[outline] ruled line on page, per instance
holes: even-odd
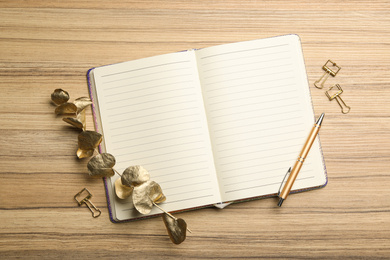
[[[152,90],[156,88],[160,88],[162,87],[175,85],[180,84],[188,83],[192,82],[193,84],[193,81],[189,81],[188,79],[182,80],[181,78],[181,80],[173,82],[165,83],[166,84],[161,84],[146,86],[142,86],[142,88],[135,89],[131,89],[132,86],[135,86],[133,85],[126,85],[127,90],[116,93],[107,94],[106,97],[112,97],[125,94],[134,93],[144,91],[148,91]]]
[[[254,92],[259,92],[259,90],[249,90],[245,91],[240,91],[240,94],[244,94],[250,92],[252,92],[251,99],[255,99],[261,97],[263,98],[267,96],[272,96],[282,94],[291,93],[295,93],[295,90],[285,91],[280,91],[264,94],[259,93],[261,94],[254,95],[253,91]],[[223,95],[226,96],[234,96],[229,101],[225,101],[211,102],[209,103],[213,105],[221,104],[233,101],[246,100],[249,98],[247,97],[234,98],[236,93],[232,92],[234,93],[230,93]],[[277,89],[278,88],[273,88],[273,90]],[[297,97],[295,96],[291,96],[295,98]],[[220,97],[221,96],[217,97],[220,98]],[[216,98],[215,96],[214,98]],[[214,109],[213,111],[215,111]]]
[[[279,122],[281,121],[277,119],[275,120],[263,120],[262,119],[261,124],[258,122],[250,123],[244,126],[242,125],[238,125],[226,128],[219,129],[214,132],[218,132],[228,130],[237,129],[249,126],[258,126],[257,128],[250,131],[246,131],[246,133],[256,132],[261,131],[273,129],[275,128],[266,124],[272,123]],[[258,116],[249,115],[248,117],[242,117],[238,119],[235,120],[235,122],[243,120],[248,120],[258,118]],[[301,116],[292,116],[288,119],[291,120],[295,120],[301,118]],[[221,122],[214,124],[217,125],[226,124],[230,124],[230,120],[225,122]],[[281,127],[286,127],[299,125],[299,123],[293,123],[288,126],[283,126]],[[271,115],[266,115],[262,118],[266,118],[276,116],[273,114]],[[219,136],[215,138],[223,138],[227,136],[221,135],[217,135]],[[266,125],[266,127],[258,128],[261,125]],[[291,111],[290,113],[296,113],[295,111]]]
[[[152,137],[159,136],[166,134],[173,133],[185,132],[187,130],[193,130],[197,129],[199,130],[202,128],[200,127],[190,127],[192,128],[183,129],[172,131],[167,131],[160,133],[156,134],[144,135],[141,137],[139,137],[131,139],[124,139],[117,141],[113,141],[113,143],[122,143],[128,141],[140,140],[142,138],[148,138]]]
[[[221,60],[219,60],[207,63],[201,63],[205,66],[214,65],[218,63],[229,64],[227,65],[218,65],[217,69],[214,66],[208,69],[203,68],[202,72],[210,72],[214,70],[217,70],[231,68],[241,66],[242,63],[238,63],[231,64],[231,61],[235,61],[239,60],[243,62],[247,59],[251,59],[259,57],[262,57],[270,55],[279,54],[287,52],[288,51],[279,51],[271,54],[262,54],[256,55],[240,56],[240,58],[229,58]],[[283,58],[279,58],[263,59],[259,61],[251,62],[247,62],[244,64],[251,65],[266,63],[286,60],[284,57]],[[280,65],[274,65],[276,66],[272,66],[262,67],[265,69],[274,68],[272,67],[277,67]],[[284,66],[288,64],[286,64],[281,64],[281,66]]]
[[[179,171],[177,167],[176,170],[177,171],[171,171],[168,173],[161,175],[161,174],[156,177],[157,178],[162,180],[166,177],[171,176],[178,175],[182,174],[183,171],[180,169]],[[192,164],[196,164],[197,168],[192,168],[189,170],[190,172],[207,171],[208,168],[204,167],[198,168],[199,164],[203,162],[204,161],[200,161]]]
[[[122,74],[131,72],[140,71],[142,70],[154,68],[161,67],[174,64],[187,63],[191,61],[187,60],[180,60],[182,61],[177,61],[165,63],[158,64],[151,66],[147,66],[135,69],[127,70],[119,72],[105,74],[101,75],[102,78],[114,76]]]
[[[150,168],[151,171],[162,170],[165,172],[167,172],[169,173],[161,174],[158,176],[156,177],[160,177],[168,176],[172,174],[174,174],[178,173],[171,170],[173,168],[177,170],[178,169],[182,169],[183,166],[189,167],[193,165],[199,166],[200,165],[205,162],[203,161],[192,161],[191,163],[187,163],[183,164],[184,163],[179,164],[171,165],[173,166],[155,168]],[[203,170],[209,168],[202,168]],[[200,170],[198,169],[194,169],[194,171],[196,170]],[[169,172],[167,171],[168,169],[169,171]],[[179,171],[182,172],[182,170]]]
[[[252,186],[249,187],[247,186],[241,189],[230,190],[226,191],[226,193],[230,193],[244,190],[253,189],[254,189],[267,186],[280,185],[281,181],[278,182],[268,183],[267,184]],[[295,182],[300,182],[300,181],[314,178],[314,176],[309,176],[311,177],[297,178]],[[276,189],[275,194],[277,191]]]
[[[170,184],[175,182],[185,180],[189,180],[199,178],[203,178],[208,176],[208,174],[202,174],[204,175],[190,176],[192,177],[180,178],[176,178],[173,180],[168,180],[170,181],[164,180],[166,181],[161,181],[158,183],[162,184],[166,183],[170,183]],[[206,182],[201,182],[204,183],[208,183]],[[193,183],[196,184],[198,183]]]
[[[121,85],[109,88],[105,88],[105,91],[112,91],[115,89],[126,88],[138,86],[143,86],[146,84],[154,82],[160,82],[166,80],[172,79],[176,79],[179,77],[175,76],[170,76],[166,77],[162,77],[154,79],[148,79],[143,81],[137,82],[132,82],[132,84],[131,85],[127,84],[129,83]],[[128,91],[124,92],[113,93],[107,96],[111,96],[120,95],[124,93],[128,93],[126,92]],[[191,75],[190,73],[186,74],[181,74],[180,77],[187,77]],[[159,87],[159,85],[155,86],[158,87]],[[171,84],[173,83],[168,83]]]
[[[259,86],[255,89],[244,89],[239,92],[242,94],[247,94],[255,92],[258,92],[266,89],[270,87],[267,86]],[[227,96],[235,95],[235,92],[228,92],[227,93],[223,93],[219,94],[221,95],[208,97],[208,100],[214,99],[218,98],[219,99],[223,98]],[[285,88],[291,85],[291,83],[287,83],[289,84],[285,84],[274,86],[272,86],[272,89],[275,90]],[[233,89],[234,87],[238,87],[237,85],[233,85],[228,89]],[[254,83],[249,83],[249,85],[254,85],[259,84],[256,82]],[[218,104],[218,102],[209,102],[212,104]],[[243,86],[241,83],[239,86]],[[223,101],[221,102],[225,102],[227,101]]]
[[[259,146],[260,144],[265,145],[271,144],[274,145],[280,143],[284,143],[288,141],[290,142],[296,140],[300,140],[303,138],[301,137],[296,137],[281,139],[280,138],[276,141],[268,142],[255,142],[257,138],[258,139],[260,140],[260,137],[254,138],[247,138],[239,140],[230,141],[223,143],[219,143],[219,146],[221,146],[234,143],[239,143],[240,145],[229,146],[231,147],[229,148],[220,148],[222,149],[217,151],[222,151],[226,152],[243,148],[249,148],[253,146]],[[258,148],[256,149],[260,152],[266,151],[270,150],[269,151],[276,149],[280,149],[280,147],[272,148],[267,148],[269,147],[261,149],[262,148]],[[229,155],[225,156],[218,156],[219,159],[223,159],[228,158],[231,156]],[[244,141],[253,141],[249,145]],[[286,132],[286,135],[290,134],[290,132]]]
[[[158,158],[162,157],[161,154],[154,155],[150,155],[150,154],[144,157],[133,157],[133,160],[137,161],[140,160],[156,158]],[[182,154],[187,151],[188,153],[189,149],[188,148],[184,148],[186,149],[177,150],[170,152],[166,152],[165,151],[164,156],[169,156],[175,154]],[[125,156],[134,155],[134,153],[116,153],[116,157],[120,157]],[[198,148],[193,148],[192,147],[191,152],[194,152],[198,150],[204,151],[205,149],[205,147],[196,147]],[[183,159],[192,158],[190,157],[195,155],[194,154],[191,155],[186,157],[181,157],[181,159]],[[206,154],[202,153],[194,156],[203,156]],[[177,146],[170,146],[170,148],[175,147]],[[164,149],[164,147],[162,147],[158,149]],[[156,147],[154,150],[158,150]],[[167,162],[167,160],[163,160],[166,162]]]
[[[168,111],[160,112],[150,113],[146,115],[139,116],[140,112],[143,112],[149,110],[155,110],[156,107],[151,107],[143,109],[133,110],[132,109],[131,113],[127,112],[111,114],[110,118],[117,116],[123,116],[124,114],[128,115],[130,114],[136,116],[130,117],[126,117],[126,120],[130,120],[144,118],[150,116],[148,117],[164,114],[169,114],[172,112],[180,112],[190,110],[198,109],[198,107],[194,106],[190,107],[186,107],[178,109],[172,109]],[[196,101],[185,101],[181,102],[177,102],[174,104],[169,104],[163,105],[165,106],[159,106],[160,110],[163,107],[168,107],[176,105],[187,104],[193,103]],[[115,121],[109,121],[109,123],[117,123],[125,121],[122,117],[121,119],[115,119]]]
[[[133,106],[142,105],[140,104],[145,105],[149,103],[154,103],[161,100],[161,98],[156,98],[158,99],[154,99],[142,102],[138,101],[139,102],[132,102],[129,104],[125,104],[120,106],[116,106],[108,108],[107,109],[107,110],[122,109],[126,107],[127,108],[129,108]],[[193,95],[193,93],[189,94],[186,94],[173,96],[167,97],[166,96],[165,100],[170,99],[176,99],[185,97],[189,97]],[[176,103],[173,104],[176,105]]]
[[[283,46],[287,46],[289,44],[282,44],[278,45],[275,45],[262,47],[258,47],[249,49],[245,49],[233,51],[224,52],[211,55],[201,57],[202,60],[212,58],[216,58],[214,57],[225,55],[229,55],[239,53],[248,52],[252,52],[257,50],[261,50],[273,48],[278,48]]]
[[[256,67],[252,69],[247,69],[235,70],[236,73],[241,73],[245,72],[245,73],[253,71],[262,71],[271,69],[276,68],[284,67],[288,66],[291,67],[291,63],[285,63],[283,64],[279,64],[271,66],[263,67],[259,67],[261,68]],[[226,69],[228,68],[232,68],[236,67],[241,68],[242,66],[242,64],[233,64],[235,65],[223,66],[219,66],[218,69],[219,70],[222,68]],[[218,73],[213,73],[213,75],[205,76],[204,79],[210,79],[216,77],[218,77],[224,74],[225,73],[222,72]],[[245,63],[245,65],[253,65],[251,66],[258,64],[266,63],[266,61],[262,61],[260,62],[259,61],[255,62]],[[212,70],[217,70],[215,69],[211,69],[209,70],[203,70],[203,72],[209,72]]]
[[[164,90],[156,92],[137,96],[139,98],[143,98],[151,96],[153,96],[161,94],[168,94],[166,93],[181,91],[191,89],[190,87],[184,88],[183,89],[182,85],[178,88],[177,88],[169,90]],[[106,104],[115,103],[117,103],[123,101],[128,101],[128,99],[126,96],[125,98],[117,99],[106,102]],[[119,95],[124,96],[122,95],[134,91],[127,91],[129,92],[124,92],[117,95]],[[173,83],[169,84],[165,84],[163,85],[168,85],[173,86],[171,85],[175,85],[178,83]],[[188,81],[181,81],[180,84],[183,83],[188,83]],[[161,88],[162,85],[156,85],[155,87]]]
[[[290,80],[294,78],[294,76],[289,76],[285,77],[279,77],[276,79],[266,79],[268,80],[261,79],[260,81],[248,82],[244,83],[242,82],[239,84],[234,84],[229,86],[229,84],[218,87],[220,88],[216,88],[208,89],[206,87],[206,92],[212,92],[229,89],[229,88],[233,89],[238,87],[253,86],[257,86],[261,87],[261,84],[272,82],[283,81]],[[264,87],[265,88],[270,87],[270,86],[263,85]],[[245,90],[248,91],[252,91],[250,90]]]
[[[259,104],[258,99],[261,96],[253,96],[249,98],[242,98],[240,99],[247,101],[243,104],[235,105],[230,105],[229,108],[243,108],[245,107],[254,105]],[[262,102],[262,106],[263,105],[267,103],[274,103],[278,101],[283,101],[296,100],[297,97],[295,96],[291,96],[287,98],[275,99],[271,100]],[[210,112],[214,112],[223,110],[223,111],[227,108],[222,108],[224,107],[220,108],[211,109]],[[218,104],[226,103],[230,103],[230,104],[238,100],[239,99],[233,99],[229,101],[231,102],[225,101],[227,102],[221,102]],[[276,108],[277,106],[271,106],[267,107],[267,110],[271,110]],[[254,111],[252,108],[250,111]],[[251,100],[250,102],[247,100]],[[290,104],[293,105],[295,104]],[[248,111],[243,111],[246,112]]]
[[[157,146],[157,147],[152,149],[148,149],[148,151],[150,151],[167,148],[179,146],[188,145],[193,144],[200,143],[203,141],[197,140],[195,141],[194,141],[183,143],[173,145]],[[131,149],[129,148],[135,149],[138,147],[142,147],[146,145],[154,144],[164,142],[167,140],[158,140],[158,141],[151,142],[140,144],[133,145],[129,145],[125,147],[118,148],[117,150],[126,149]],[[198,135],[192,135],[195,136],[200,136]],[[185,138],[187,138],[186,136]],[[170,139],[166,139],[168,140]]]
[[[276,167],[278,168],[273,168],[268,171],[277,172],[276,174],[268,175],[265,176],[260,174],[260,170],[256,169],[244,175],[236,176],[236,175],[224,178],[227,179],[234,179],[230,181],[232,182],[228,182],[223,186],[227,186],[234,185],[234,183],[243,183],[247,182],[245,178],[252,176],[256,176],[256,178],[250,180],[257,180],[257,181],[269,179],[279,179],[281,184],[281,182],[286,174],[288,170],[288,168]],[[303,170],[302,169],[301,173],[309,173],[311,170],[311,165],[307,164]]]
[[[142,74],[134,76],[129,76],[125,78],[118,78],[113,80],[107,81],[102,81],[106,84],[109,84],[120,81],[127,80],[135,80],[133,79],[144,77],[150,75],[150,73],[146,74]],[[154,73],[152,74],[156,75],[161,74],[165,74],[168,72],[176,71],[175,72],[182,70],[188,70],[192,68],[190,67],[183,67],[179,68],[175,67],[175,68],[164,70]],[[129,73],[128,71],[127,73]]]
[[[115,127],[109,128],[112,130],[116,130],[124,128],[133,127],[134,127],[138,126],[152,123],[163,122],[168,120],[175,119],[186,118],[195,116],[198,114],[194,114],[193,112],[193,114],[178,116],[171,117],[167,118],[162,118],[157,120],[153,120],[153,122],[148,122],[138,123],[136,124],[130,123],[123,125]]]
[[[195,200],[203,198],[212,197],[214,196],[212,194],[208,194],[210,195],[207,195],[196,197],[193,198],[193,197],[185,199],[178,200],[172,201],[165,201],[164,204],[171,204],[179,202],[181,202]],[[193,206],[190,204],[186,204],[189,206],[186,208],[190,208]]]
[[[181,196],[187,194],[187,192],[179,192],[181,193],[177,193],[169,194],[170,197],[177,196]],[[203,191],[207,191],[208,189],[209,188],[204,188],[202,189],[198,189],[197,192]]]
[[[227,74],[221,74],[220,77],[226,79],[222,79],[218,81],[213,81],[207,84],[207,86],[209,86],[215,84],[220,84],[226,82],[230,82],[241,81],[250,79],[255,78],[259,78],[260,76],[264,76],[279,75],[283,73],[290,73],[294,71],[292,70],[285,70],[287,71],[277,72],[268,73],[261,75],[255,75],[249,76],[243,75],[239,75],[239,77],[231,78],[232,74],[228,74],[231,76],[229,77],[223,77],[229,75]]]

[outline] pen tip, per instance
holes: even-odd
[[[281,207],[284,201],[284,199],[282,198],[280,198],[278,204],[279,207]]]
[[[318,119],[316,123],[317,125],[321,125],[324,117],[325,115],[323,112]]]

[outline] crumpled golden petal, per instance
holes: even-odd
[[[78,144],[79,150],[78,148],[77,154],[78,158],[83,158],[92,156],[95,149],[101,142],[102,140],[102,136],[101,134],[94,131],[84,131],[79,134],[78,139]]]
[[[149,180],[137,186],[135,186],[132,195],[133,203],[135,208],[142,214],[149,214],[153,206],[153,202],[158,199],[165,195],[160,195],[162,194],[162,190],[159,184],[153,181]]]
[[[82,123],[83,127],[82,129],[85,130],[86,128],[86,115],[85,110],[83,110],[79,113],[78,113],[76,118],[78,118],[76,119]]]
[[[162,216],[165,225],[168,232],[168,234],[171,240],[174,244],[179,244],[183,242],[186,238],[187,225],[185,221],[184,220],[180,218],[174,219],[167,214],[165,212]]]
[[[85,130],[86,128],[86,119],[85,110],[82,110],[81,112],[77,114],[76,118],[72,117],[69,117],[63,118],[63,122],[64,121],[72,125],[77,128]]]
[[[68,101],[70,97],[67,91],[60,89],[55,89],[53,93],[51,95],[51,99],[56,105],[60,105],[67,102]]]
[[[76,105],[77,109],[77,113],[81,113],[79,112],[84,111],[85,108],[92,104],[92,102],[90,98],[86,97],[82,97],[75,99],[73,103]]]
[[[88,150],[83,150],[79,148],[76,153],[76,154],[79,159],[91,157],[94,153],[95,150],[94,149],[90,150],[92,149]]]
[[[87,165],[88,171],[89,169],[89,176],[106,177],[110,177],[114,175],[115,173],[112,167],[115,165],[116,161],[114,156],[108,153],[102,153],[97,155],[90,159]]]
[[[131,166],[125,169],[123,173],[121,178],[122,182],[123,185],[132,186],[136,186],[141,184],[149,180],[150,179],[150,175],[147,170],[143,167],[138,165],[134,166]]]
[[[129,187],[121,183],[121,179],[119,177],[115,182],[115,192],[116,194],[119,199],[124,199],[129,198],[133,191],[133,187]]]
[[[82,129],[84,129],[84,127],[83,123],[76,118],[68,117],[64,118],[63,117],[63,121],[67,122],[67,123],[72,125],[77,128]]]
[[[161,194],[161,195],[155,198],[154,201],[157,205],[158,204],[163,202],[167,199],[166,198],[164,194]]]
[[[76,105],[72,103],[67,103],[69,102],[65,103],[64,103],[56,107],[55,112],[55,114],[60,115],[76,115],[77,109]]]
[[[99,133],[95,131],[84,131],[80,133],[78,137],[78,145],[80,149],[87,150],[94,149],[101,143],[102,139],[102,135]]]
[[[161,187],[158,183],[154,183],[156,184],[151,185],[149,193],[149,196],[152,201],[157,204],[164,202],[166,199],[165,195],[164,195]]]

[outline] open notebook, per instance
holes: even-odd
[[[228,202],[275,195],[288,168],[293,165],[315,121],[299,37],[294,34],[270,38],[229,44],[163,55],[94,68],[89,71],[88,78],[97,130],[103,134],[102,150],[114,155],[117,161],[115,169],[121,172],[130,165],[141,165],[149,171],[152,180],[160,184],[167,199],[161,206],[168,211],[176,211],[206,206],[222,202]],[[324,186],[327,180],[325,167],[318,137],[293,187],[294,191]],[[118,176],[105,179],[110,214],[113,221],[121,221],[143,217],[133,207],[130,199],[122,200],[115,197],[114,182]],[[157,209],[153,209],[150,215],[162,213]]]

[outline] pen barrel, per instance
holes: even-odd
[[[318,133],[320,128],[321,127],[316,124],[315,124],[310,133],[302,149],[298,158],[298,160],[302,159],[303,161],[305,160]]]
[[[294,165],[284,186],[280,194],[279,195],[280,198],[286,199],[290,192],[294,183],[303,164],[303,162],[297,160]]]
[[[313,143],[319,131],[321,125],[315,124],[310,133],[297,159],[283,188],[280,194],[279,195],[280,198],[286,199],[289,194],[296,179],[302,167],[307,155],[308,154]]]

